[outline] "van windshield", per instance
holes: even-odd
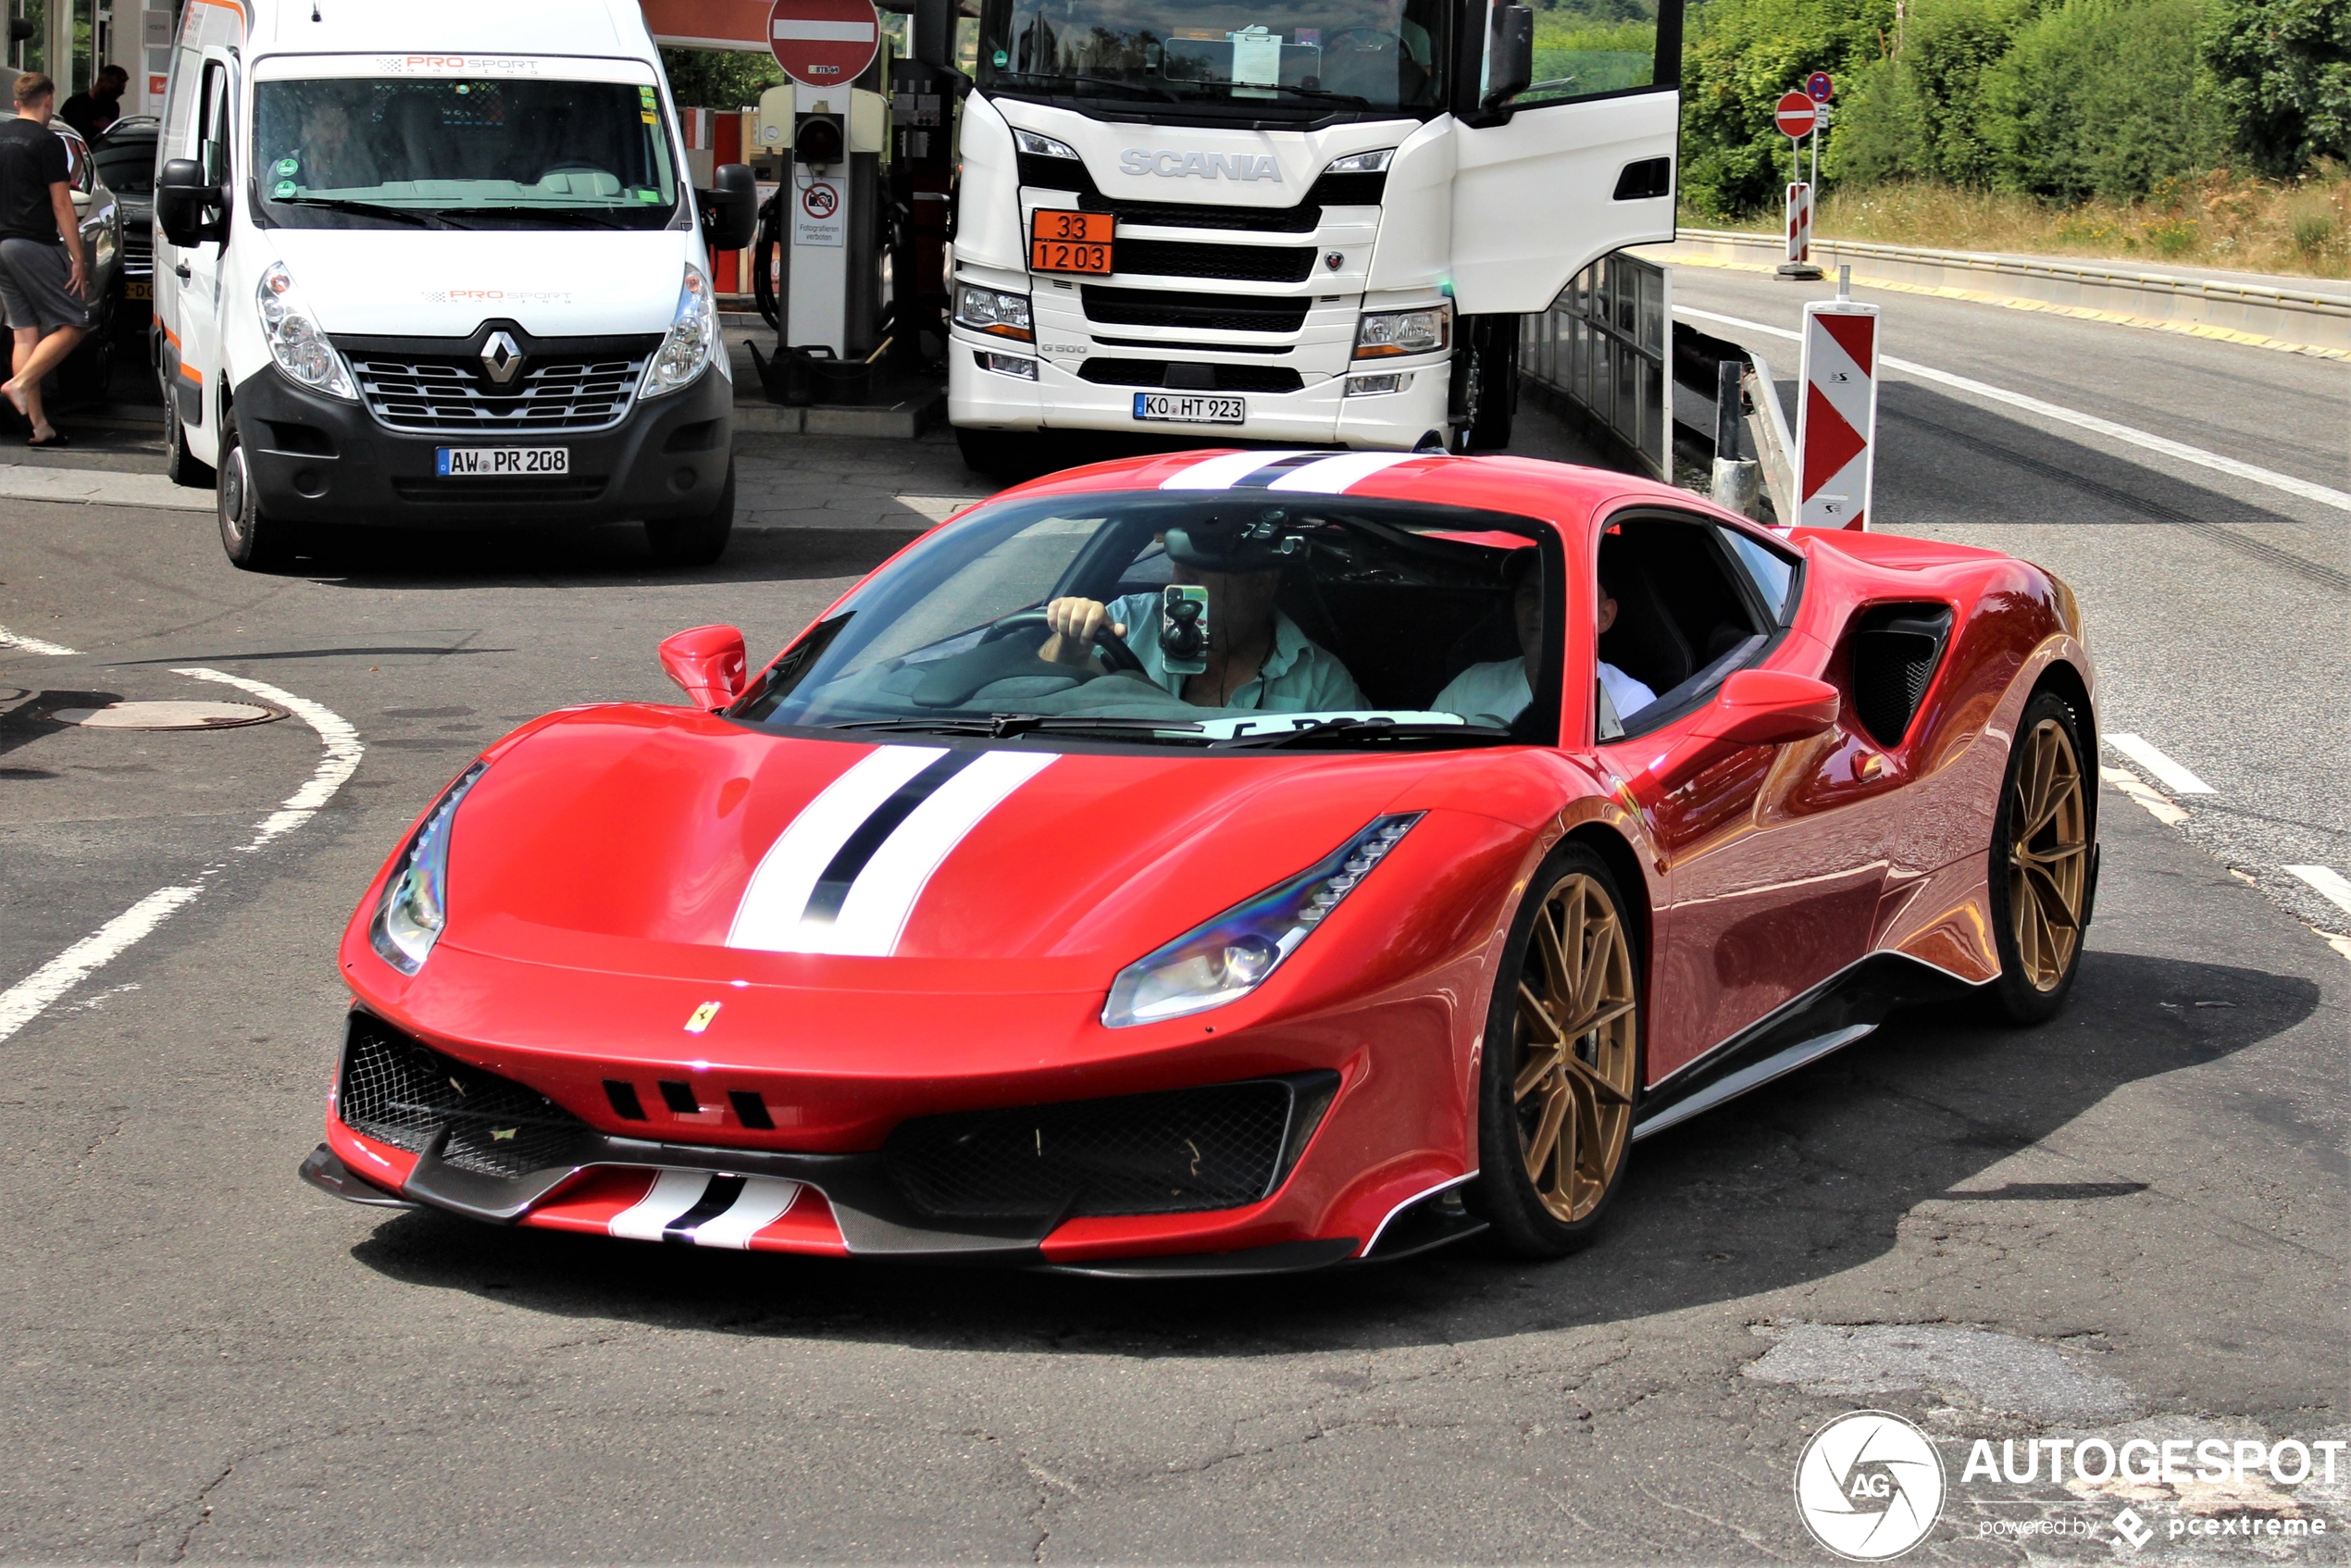
[[[654,88],[609,81],[334,77],[260,81],[255,88],[256,186],[265,222],[281,227],[659,230],[676,217],[680,193]]]

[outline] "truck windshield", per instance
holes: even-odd
[[[264,220],[284,228],[658,229],[672,221],[680,196],[654,88],[613,81],[334,77],[263,81],[255,87],[256,182]]]
[[[1253,116],[1279,107],[1320,117],[1337,109],[1390,113],[1437,110],[1445,101],[1451,27],[1449,0],[1288,0],[1278,6],[1249,0],[989,0],[983,9],[978,81],[984,88],[1022,95],[1246,106]]]

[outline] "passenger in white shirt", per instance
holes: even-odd
[[[1450,681],[1431,705],[1435,711],[1456,713],[1470,722],[1507,727],[1530,704],[1533,696],[1532,677],[1539,654],[1542,611],[1537,551],[1521,550],[1510,564],[1516,579],[1512,608],[1523,657],[1473,665]],[[1603,660],[1598,666],[1599,683],[1621,721],[1655,701],[1655,693],[1646,685]],[[1616,619],[1619,605],[1602,583],[1595,631],[1605,633]]]

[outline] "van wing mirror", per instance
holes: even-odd
[[[1487,86],[1482,103],[1483,108],[1493,109],[1529,88],[1533,81],[1534,10],[1528,6],[1516,4],[1497,5],[1492,15]]]
[[[225,206],[222,192],[206,181],[201,164],[192,159],[170,159],[163,165],[156,180],[153,202],[154,221],[169,243],[185,249],[223,235]],[[212,209],[220,209],[220,218],[215,218]]]
[[[696,192],[698,211],[706,244],[714,251],[740,250],[750,245],[756,232],[759,199],[754,173],[746,164],[727,164],[715,169],[713,189]]]
[[[744,634],[733,626],[715,625],[691,628],[674,634],[658,644],[658,656],[665,671],[696,707],[713,711],[730,705],[741,693],[746,683],[747,661]]]

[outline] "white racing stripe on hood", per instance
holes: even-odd
[[[945,747],[880,746],[847,770],[804,808],[770,846],[747,887],[726,941],[728,947],[792,952],[791,937],[826,867],[865,819],[918,773],[947,752]]]
[[[1055,760],[1057,753],[1023,751],[952,751],[939,747],[883,746],[845,773],[789,825],[764,856],[746,890],[729,932],[728,946],[767,951],[870,956],[891,955],[926,885],[950,852],[1003,800]]]
[[[1263,451],[1228,454],[1203,460],[1182,470],[1162,482],[1162,490],[1221,490],[1229,488],[1259,469],[1286,458],[1307,455],[1301,452]]]
[[[1343,493],[1354,484],[1395,466],[1427,454],[1409,452],[1354,452],[1340,454],[1297,468],[1273,480],[1266,488],[1273,491],[1301,492],[1327,494]]]

